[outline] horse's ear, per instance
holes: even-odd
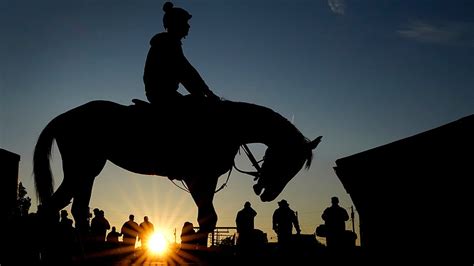
[[[311,149],[312,150],[316,148],[321,141],[322,137],[323,136],[320,136],[316,138],[308,143],[308,144]]]

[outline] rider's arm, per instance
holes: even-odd
[[[211,91],[198,72],[189,62],[183,55],[183,71],[181,79],[181,82],[186,89],[192,94],[205,97],[212,98],[217,98],[217,96]]]

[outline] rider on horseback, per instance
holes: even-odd
[[[209,88],[196,70],[189,62],[183,54],[181,39],[187,36],[190,26],[188,22],[192,16],[182,8],[173,7],[172,2],[166,2],[163,6],[164,13],[163,20],[163,24],[166,31],[155,35],[150,42],[151,46],[148,53],[144,70],[144,74],[143,78],[145,86],[146,95],[150,103],[155,104],[169,104],[174,102],[179,99],[182,95],[177,91],[180,83],[193,95],[203,98],[218,100],[219,98]]]

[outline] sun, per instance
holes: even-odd
[[[158,231],[159,232],[156,232],[152,235],[151,236],[148,242],[148,250],[154,254],[162,255],[165,254],[168,249],[168,242],[165,237],[163,233]]]

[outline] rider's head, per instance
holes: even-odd
[[[173,34],[181,38],[185,37],[188,33],[190,27],[188,21],[192,16],[185,10],[181,8],[174,7],[174,5],[170,2],[166,2],[163,6],[163,10],[165,13],[163,17],[163,23],[164,27],[168,32]]]

